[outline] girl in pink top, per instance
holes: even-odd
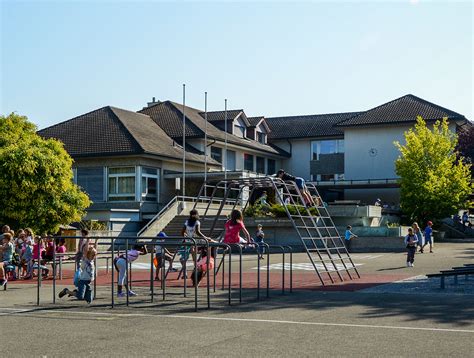
[[[240,210],[234,209],[231,213],[231,219],[226,222],[225,227],[225,234],[223,242],[230,244],[246,244],[250,243],[251,239],[250,235],[245,226],[243,222],[243,218],[242,214]],[[247,241],[239,235],[241,229],[247,239]]]

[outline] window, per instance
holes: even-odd
[[[104,202],[104,167],[94,167],[90,168],[78,167],[76,170],[76,182],[88,195],[90,199],[94,202]]]
[[[158,201],[158,173],[157,169],[144,167],[142,169],[141,192],[141,197],[142,201]]]
[[[267,162],[267,174],[271,175],[276,173],[276,161],[272,159],[268,159]]]
[[[218,148],[218,147],[211,146],[211,158],[219,162],[220,163],[222,163],[222,148]]]
[[[238,125],[234,125],[234,135],[244,138],[246,137],[246,128],[243,126]]]
[[[340,180],[344,180],[344,174],[318,174],[316,175],[312,175],[312,181],[327,181]]]
[[[226,170],[235,171],[236,169],[236,153],[235,151],[227,150],[227,155],[226,160],[227,164],[226,166]]]
[[[117,167],[115,168],[109,168],[108,183],[108,201],[135,201],[135,167]]]
[[[344,153],[344,139],[338,140],[329,140],[315,141],[311,142],[312,160],[319,160],[320,154],[327,154]]]
[[[259,173],[265,173],[265,158],[260,157],[256,157],[256,172]]]
[[[249,154],[244,153],[244,170],[253,171],[254,161],[254,156]]]
[[[266,134],[261,132],[257,132],[257,138],[258,142],[263,143],[261,144],[266,144]]]

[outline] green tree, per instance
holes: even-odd
[[[0,115],[0,222],[8,224],[16,228],[23,227],[30,227],[38,232],[56,232],[61,224],[68,224],[75,221],[80,221],[84,214],[84,211],[91,203],[88,197],[72,180],[72,159],[64,148],[62,143],[54,139],[44,139],[36,134],[36,126],[25,117],[13,113],[7,116]]]
[[[458,210],[464,207],[472,190],[470,167],[463,159],[459,159],[456,151],[457,135],[449,130],[447,118],[441,122],[437,120],[431,131],[422,118],[418,116],[415,128],[405,132],[406,145],[402,145],[398,142],[394,143],[401,153],[396,162],[396,173],[400,176],[401,194],[401,209],[410,219],[424,223],[428,220],[438,220],[453,214]]]

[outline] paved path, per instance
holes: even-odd
[[[2,354],[9,357],[22,356],[179,356],[342,356],[353,357],[382,356],[471,357],[474,350],[474,308],[471,293],[461,294],[450,284],[440,297],[437,284],[407,293],[402,289],[406,282],[396,282],[402,277],[414,277],[464,263],[474,261],[472,244],[438,244],[434,254],[417,255],[415,268],[405,268],[403,254],[357,254],[355,258],[363,277],[384,277],[389,285],[372,285],[348,290],[346,284],[330,289],[297,289],[295,293],[282,295],[277,288],[271,291],[271,298],[256,302],[254,288],[244,289],[243,303],[239,304],[235,289],[233,306],[228,307],[225,292],[213,293],[211,310],[206,309],[205,290],[199,289],[200,311],[193,313],[193,295],[183,300],[181,289],[171,287],[164,304],[159,294],[151,304],[147,286],[136,287],[141,296],[131,299],[131,306],[127,307],[122,300],[114,310],[110,309],[110,295],[107,285],[98,286],[98,299],[89,307],[82,302],[63,300],[56,305],[51,304],[51,286],[44,285],[41,293],[44,304],[39,310],[34,304],[35,287],[27,284],[11,286],[7,292],[0,292],[0,312],[2,327],[28,327],[28,347],[18,344],[18,331],[14,329],[2,330],[2,337],[11,344],[2,345]],[[304,278],[309,273],[304,269],[305,257],[297,254],[294,262],[303,266],[294,273]],[[255,261],[244,260],[244,270],[247,275],[255,275]],[[278,267],[273,267],[272,274],[279,275]]]

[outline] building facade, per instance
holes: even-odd
[[[112,231],[133,234],[162,207],[180,192],[176,190],[177,179],[182,178],[183,138],[183,117],[185,130],[186,182],[186,195],[196,195],[204,179],[204,167],[216,179],[225,172],[234,175],[274,174],[280,167],[292,174],[317,183],[325,200],[358,200],[369,204],[379,197],[385,202],[398,203],[398,190],[394,163],[399,153],[393,142],[404,142],[404,132],[413,127],[419,115],[429,124],[446,117],[449,121],[451,130],[456,131],[459,126],[472,124],[462,115],[412,95],[407,95],[366,111],[343,113],[266,118],[262,116],[248,117],[243,109],[207,112],[170,101],[153,101],[137,112],[107,106],[39,131],[43,137],[60,139],[74,160],[74,180],[89,196],[93,202],[86,219],[104,221]]]

